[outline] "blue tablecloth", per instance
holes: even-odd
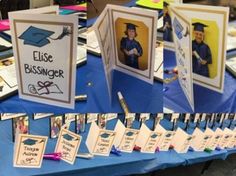
[[[193,86],[194,90],[195,108],[195,112],[206,112],[210,113],[217,112],[236,112],[236,80],[231,74],[226,71],[225,74],[224,93],[222,94],[216,92],[198,85]],[[164,94],[164,106],[171,109],[176,112],[193,112],[181,88],[178,80],[177,80],[169,84],[164,84],[164,87],[167,87],[168,89]],[[164,50],[164,65],[165,69],[171,69],[176,66],[175,57],[174,51]],[[170,76],[165,74],[164,76],[166,77]]]
[[[60,175],[73,176],[82,174],[83,175],[95,175],[99,176],[106,175],[126,175],[142,173],[147,173],[155,170],[162,169],[201,162],[203,162],[214,159],[225,159],[228,155],[236,152],[236,149],[223,150],[219,151],[213,151],[212,153],[198,152],[189,152],[185,154],[179,154],[172,150],[165,152],[160,152],[153,154],[146,154],[135,151],[132,153],[125,153],[123,152],[121,157],[110,154],[110,157],[95,156],[92,160],[80,159],[77,158],[74,165],[70,165],[63,161],[58,162],[58,161],[43,160],[42,167],[38,169],[13,168],[13,149],[14,145],[12,141],[12,136],[11,132],[12,124],[11,120],[6,120],[4,121],[0,121],[0,143],[1,147],[0,154],[1,161],[0,170],[0,176],[7,176],[12,175],[16,176],[45,175]],[[49,119],[47,118],[37,120],[33,120],[30,115],[30,134],[49,136]],[[90,126],[88,123],[85,133],[82,133],[82,142],[79,151],[82,152],[88,152],[85,143]],[[45,153],[53,153],[57,140],[58,139],[49,139],[48,142]],[[117,120],[112,120],[107,123],[107,129],[113,130]],[[152,128],[153,122],[152,119],[146,122],[148,128]],[[161,123],[164,125],[171,126],[172,125],[165,120]],[[73,132],[75,128],[75,124],[72,122],[70,129]],[[135,120],[134,124],[135,128],[139,126],[139,122]]]

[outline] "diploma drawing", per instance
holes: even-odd
[[[50,43],[51,43],[49,39],[54,40],[60,40],[64,38],[64,37],[72,34],[71,31],[70,27],[63,26],[62,32],[58,37],[54,38],[50,37],[56,32],[39,28],[32,26],[31,26],[25,30],[18,38],[24,40],[24,44],[27,45],[29,45],[37,47],[41,47],[45,46]]]
[[[57,94],[63,94],[63,93],[60,89],[58,85],[53,83],[53,82],[48,81],[42,82],[43,81],[39,81],[38,80],[37,85],[29,84],[28,87],[29,92],[33,94],[42,95],[46,94],[47,95],[52,93]]]

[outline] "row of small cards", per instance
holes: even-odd
[[[155,153],[157,150],[162,151],[168,151],[171,145],[173,146],[175,151],[179,153],[187,153],[190,147],[195,151],[214,150],[217,148],[233,148],[236,144],[236,130],[232,130],[227,128],[223,129],[218,128],[214,131],[208,128],[204,131],[202,131],[197,127],[192,134],[188,134],[180,128],[175,131],[168,131],[159,124],[158,123],[154,131],[151,130],[143,123],[140,129],[126,128],[120,120],[118,120],[116,125],[114,131],[99,128],[95,122],[92,122],[86,141],[87,147],[90,153],[94,155],[109,156],[113,145],[119,151],[131,153],[135,146],[139,147],[141,152],[146,153]],[[14,166],[17,167],[24,167],[37,168],[41,167],[47,141],[47,137],[22,134],[19,134],[15,145]],[[65,129],[61,129],[55,149],[54,153],[59,153],[62,160],[71,164],[74,164],[82,138],[81,136]]]

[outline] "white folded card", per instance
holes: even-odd
[[[93,27],[97,36],[98,41],[101,51],[103,62],[109,93],[111,94],[112,80],[112,71],[115,69],[140,79],[148,82],[152,84],[153,82],[153,77],[155,54],[155,47],[157,19],[157,12],[143,9],[138,9],[126,7],[111,5],[107,5],[106,7],[98,18]]]
[[[135,143],[136,146],[141,147],[141,152],[146,153],[155,153],[156,149],[157,149],[157,145],[161,138],[162,133],[158,133],[157,131],[152,131],[143,123],[140,129],[140,131],[138,135],[137,139]]]
[[[178,153],[187,153],[190,146],[190,145],[192,138],[193,140],[192,135],[190,135],[180,128],[178,128],[175,133],[175,135],[174,135],[171,143],[174,147],[174,150]]]
[[[118,120],[114,130],[116,132],[116,136],[114,142],[114,146],[124,152],[132,153],[130,152],[132,152],[135,145],[135,143],[139,133],[139,130],[128,128],[126,128],[120,120]]]
[[[192,134],[193,139],[192,140],[190,146],[196,151],[204,151],[206,148],[208,143],[212,138],[213,136],[210,134],[206,134],[198,128],[195,128],[194,132]]]
[[[77,47],[77,26],[78,20],[76,16],[65,16],[55,15],[58,13],[54,6],[50,8],[33,10],[20,11],[9,13],[10,22],[14,55],[16,62],[17,79],[20,98],[32,101],[69,108],[74,108],[75,87]]]
[[[37,136],[33,135],[19,134],[17,140],[15,144],[14,157],[13,161],[14,163],[14,167],[36,168],[40,168],[42,164],[43,157],[46,147],[48,137],[44,136]]]
[[[100,129],[97,125],[96,122],[93,121],[90,127],[90,129],[87,137],[86,144],[89,151],[91,153],[94,155],[109,156],[111,150],[116,134],[116,132],[109,130]]]
[[[193,82],[199,85],[218,92],[223,93],[224,86],[225,64],[226,54],[227,30],[229,11],[229,7],[223,7],[183,4],[171,4],[170,6],[174,39],[176,58],[178,70],[178,76],[181,87],[193,111],[194,111],[194,103]],[[205,102],[197,102],[201,104]]]
[[[223,136],[222,131],[217,128],[214,132],[212,129],[208,128],[205,130],[205,134],[212,135],[212,137],[209,141],[206,146],[206,148],[208,148],[212,150],[215,150]]]
[[[61,159],[66,162],[70,164],[74,164],[79,148],[80,144],[82,140],[82,138],[81,136],[70,131],[62,128],[59,134],[57,144],[55,148],[55,152],[57,153],[61,153],[62,154]]]
[[[174,131],[168,131],[165,129],[159,124],[157,124],[155,131],[159,133],[159,134],[163,134],[161,135],[161,139],[158,142],[158,147],[160,151],[168,151],[172,141],[173,137],[175,133]]]

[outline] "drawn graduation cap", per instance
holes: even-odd
[[[104,133],[100,135],[102,138],[107,138],[111,135],[108,133]]]
[[[35,145],[38,141],[37,140],[28,138],[29,139],[27,139],[23,141],[24,145],[29,145],[30,146]]]
[[[65,134],[64,133],[63,138],[69,141],[72,141],[74,139],[71,135],[67,134]]]
[[[136,30],[136,27],[139,27],[137,25],[130,23],[125,23],[126,25],[127,31],[128,29],[132,30]]]
[[[194,27],[194,31],[199,31],[204,32],[204,28],[207,27],[208,27],[208,26],[202,23],[198,22],[192,24]]]
[[[152,136],[151,134],[151,138],[153,138],[153,139],[157,137],[158,135],[157,134],[153,134]]]
[[[62,32],[59,36],[55,38],[53,38],[49,37],[55,33],[55,32],[43,29],[38,28],[33,26],[30,26],[27,30],[23,32],[19,38],[20,39],[24,40],[24,44],[26,45],[30,45],[38,47],[42,47],[50,43],[50,40],[48,39],[55,40],[59,40],[66,36],[70,35],[71,33],[70,28],[64,26]]]
[[[164,1],[163,3],[164,7],[168,7],[169,5],[170,4]]]
[[[134,134],[135,133],[130,131],[125,134],[128,136],[133,136]]]
[[[29,45],[38,46],[36,47],[41,47],[46,45],[51,42],[47,39],[47,38],[51,36],[51,35],[55,33],[53,31],[49,31],[44,29],[42,29],[32,26],[31,26],[18,38],[24,40],[24,44]]]

